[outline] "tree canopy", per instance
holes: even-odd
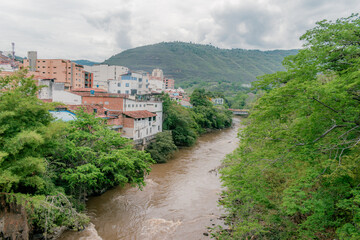
[[[246,127],[241,133],[241,142],[239,148],[224,160],[225,167],[222,171],[222,179],[226,188],[222,202],[229,214],[227,220],[231,227],[230,231],[222,231],[221,239],[244,239],[251,237],[258,239],[360,239],[360,210],[359,206],[360,192],[360,166],[359,162],[360,144],[360,22],[358,14],[332,22],[325,20],[317,23],[316,27],[306,32],[301,38],[305,42],[304,47],[297,55],[288,57],[283,61],[286,71],[263,76],[257,82],[256,87],[267,91],[256,103],[252,110]]]
[[[150,167],[153,161],[148,153],[134,149],[131,141],[123,137],[118,133],[109,129],[103,120],[82,111],[77,112],[77,120],[67,123],[54,121],[49,111],[53,107],[36,98],[39,88],[33,79],[26,77],[26,71],[19,71],[13,75],[0,78],[0,203],[2,207],[20,206],[27,211],[29,222],[34,230],[44,234],[44,236],[63,226],[80,230],[88,221],[86,216],[79,213],[82,208],[87,196],[101,193],[111,187],[128,183],[142,187],[144,183],[144,177],[150,171]],[[7,233],[3,233],[5,238]]]

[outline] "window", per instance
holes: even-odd
[[[158,131],[160,131],[160,126],[158,126]]]
[[[136,107],[138,107],[138,104],[136,104]]]
[[[130,103],[129,105],[128,103],[128,107],[131,107]]]
[[[116,92],[119,94],[122,92],[119,90]]]
[[[119,86],[117,87],[121,87],[121,83],[116,84]]]
[[[97,109],[95,107],[93,110],[94,113],[97,113]]]
[[[146,135],[148,135],[148,129],[146,129]]]
[[[44,68],[45,68],[45,66],[41,67]]]
[[[109,102],[107,101],[104,102],[105,105],[109,105]]]
[[[139,84],[139,88],[142,88],[142,84]]]
[[[155,107],[157,107],[157,104],[155,104]]]
[[[56,74],[58,72],[53,72],[53,74]]]
[[[154,116],[153,119],[154,122],[156,120],[156,116]]]
[[[129,83],[126,83],[125,86],[128,87],[129,87]]]
[[[126,90],[126,94],[129,94],[129,90]]]
[[[140,81],[138,82],[142,82],[142,78],[137,79]]]
[[[134,107],[134,104],[132,104],[132,107]]]

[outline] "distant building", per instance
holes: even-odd
[[[121,75],[115,80],[109,80],[108,83],[108,92],[111,93],[125,94],[134,95],[139,95],[148,94],[149,92],[149,76],[147,73],[143,72],[128,72],[126,73]]]
[[[106,90],[108,90],[109,85],[108,87],[109,80],[118,80],[118,76],[125,74],[129,72],[129,68],[122,66],[111,66],[103,64],[99,64],[101,65],[85,66],[84,67],[85,71],[92,73],[93,73],[93,88],[100,88]]]
[[[93,73],[91,73],[86,71],[84,72],[85,84],[85,88],[92,88],[93,86]]]
[[[37,55],[37,51],[28,51],[28,56],[29,66],[29,70],[32,71],[36,71],[36,67]]]
[[[165,90],[166,89],[174,89],[175,87],[175,81],[174,79],[164,78],[163,82],[164,81]]]
[[[216,105],[223,105],[224,103],[224,99],[222,98],[212,98],[211,101]]]
[[[163,71],[160,69],[154,69],[152,72],[152,77],[159,78],[159,79],[163,79],[164,77]]]
[[[5,72],[13,72],[17,70],[18,70],[19,66],[19,62],[16,61],[10,57],[5,54],[4,52],[0,51],[0,71]]]

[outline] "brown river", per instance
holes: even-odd
[[[211,238],[203,234],[208,232],[208,227],[223,223],[219,218],[223,212],[219,207],[217,202],[221,191],[221,185],[216,169],[220,167],[223,158],[237,147],[237,130],[240,125],[240,118],[234,118],[234,126],[228,129],[205,134],[201,136],[195,146],[188,148],[180,149],[168,163],[153,165],[151,173],[146,179],[146,186],[142,189],[127,187],[123,188],[119,187],[108,191],[100,196],[91,198],[87,204],[87,212],[91,219],[91,225],[82,232],[66,231],[59,239],[64,240],[115,240],[119,239],[146,240],[184,239],[193,240]]]

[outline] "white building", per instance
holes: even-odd
[[[39,86],[45,86],[40,89],[40,90],[38,94],[38,98],[44,100],[52,100],[52,102],[57,102],[69,105],[81,105],[82,103],[82,97],[78,95],[64,90],[65,88],[64,83],[57,83],[52,79],[39,79],[38,82]]]
[[[118,76],[125,74],[129,72],[129,68],[122,66],[112,66],[101,64],[99,65],[87,66],[83,66],[85,71],[93,73],[93,88],[100,88],[106,90],[108,90],[108,86],[109,80],[118,80]]]
[[[108,92],[111,93],[128,94],[132,95],[139,94],[137,95],[147,94],[150,92],[149,89],[149,76],[147,73],[139,72],[129,72],[120,76],[115,80],[109,80],[108,83]]]
[[[124,109],[123,113],[126,118],[125,121],[128,124],[124,124],[123,136],[131,138],[136,141],[144,139],[146,140],[154,138],[157,133],[162,131],[162,124],[163,120],[162,109],[162,101],[138,101],[130,99],[124,99]]]
[[[157,77],[161,79],[161,81],[164,77],[163,71],[160,69],[154,69],[152,72],[152,76],[155,77]]]

